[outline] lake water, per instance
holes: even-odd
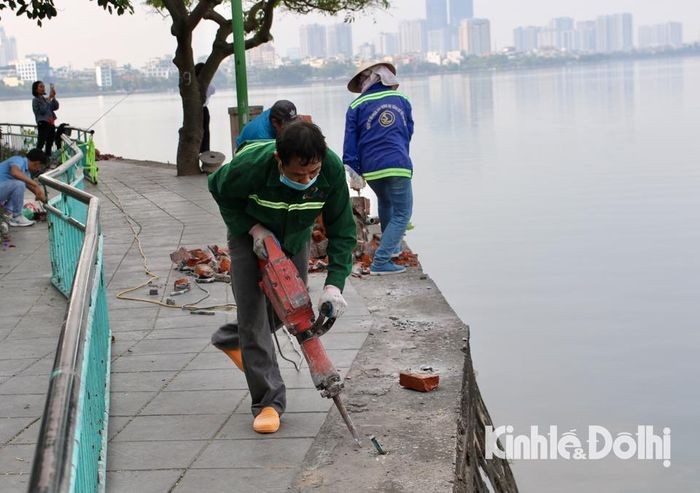
[[[589,425],[603,425],[613,434],[637,431],[637,425],[653,425],[658,435],[665,426],[672,430],[672,459],[668,469],[659,461],[630,459],[516,461],[513,467],[522,492],[602,491],[700,491],[700,475],[700,189],[700,58],[684,58],[490,74],[434,76],[404,81],[401,86],[413,103],[416,128],[412,151],[415,167],[415,227],[407,239],[458,314],[472,329],[472,350],[482,392],[496,424],[513,425],[516,434],[528,433],[534,424],[544,433],[557,424],[560,435],[572,429],[585,440]],[[124,157],[174,162],[181,115],[177,94],[131,95],[95,125],[97,148]],[[341,151],[345,108],[353,97],[342,86],[252,89],[249,102],[268,106],[280,97],[295,101],[301,113],[311,114],[327,135],[331,147]],[[60,120],[85,128],[119,100],[119,96],[61,99]],[[221,89],[212,99],[212,149],[231,154],[226,107],[235,105],[234,92]],[[29,96],[26,101],[0,102],[1,121],[32,122]]]

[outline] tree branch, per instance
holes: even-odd
[[[188,23],[189,27],[193,30],[207,13],[214,10],[214,8],[222,2],[222,0],[199,0],[194,8],[190,13],[188,17]]]

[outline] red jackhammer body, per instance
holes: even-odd
[[[342,417],[357,444],[360,445],[360,438],[346,410],[341,398],[343,386],[340,376],[330,360],[320,339],[333,325],[335,318],[325,318],[332,307],[322,307],[318,317],[315,316],[307,288],[294,264],[284,253],[275,238],[270,236],[263,240],[269,259],[260,261],[261,273],[260,287],[269,300],[275,312],[291,334],[295,336],[308,363],[313,382],[323,397],[332,398]]]

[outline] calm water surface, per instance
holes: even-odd
[[[403,81],[401,88],[413,100],[416,131],[412,150],[415,166],[415,228],[407,239],[460,317],[472,327],[472,350],[483,394],[496,423],[513,425],[518,433],[528,433],[530,425],[558,425],[561,434],[573,428],[583,438],[589,425],[602,425],[614,432],[635,432],[638,424],[672,429],[672,460],[669,469],[654,461],[608,459],[599,461],[521,461],[513,464],[522,492],[607,491],[700,491],[700,322],[700,136],[700,59],[683,59],[611,64],[512,73],[437,76]],[[98,149],[126,157],[174,162],[181,108],[176,94],[132,95],[95,125]],[[253,89],[249,101],[267,106],[280,97],[291,99],[323,128],[332,147],[341,150],[345,107],[353,97],[341,86],[305,88]],[[62,98],[60,120],[87,127],[121,97]],[[220,89],[212,100],[212,147],[230,154],[226,107],[235,105],[234,93]],[[24,102],[0,102],[2,121],[31,121],[30,97]]]

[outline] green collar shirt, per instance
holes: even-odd
[[[325,284],[331,284],[343,291],[345,280],[352,268],[352,251],[356,244],[356,227],[353,217],[344,168],[338,156],[330,148],[322,162],[321,170],[315,183],[305,191],[294,190],[280,182],[280,175],[274,153],[276,148],[274,139],[249,143],[236,154],[233,160],[209,176],[209,189],[218,205],[223,219],[231,236],[244,236],[255,224],[260,223],[271,231],[289,254],[295,255],[309,242],[314,221],[321,213],[328,240],[327,252],[329,259],[328,273]]]

